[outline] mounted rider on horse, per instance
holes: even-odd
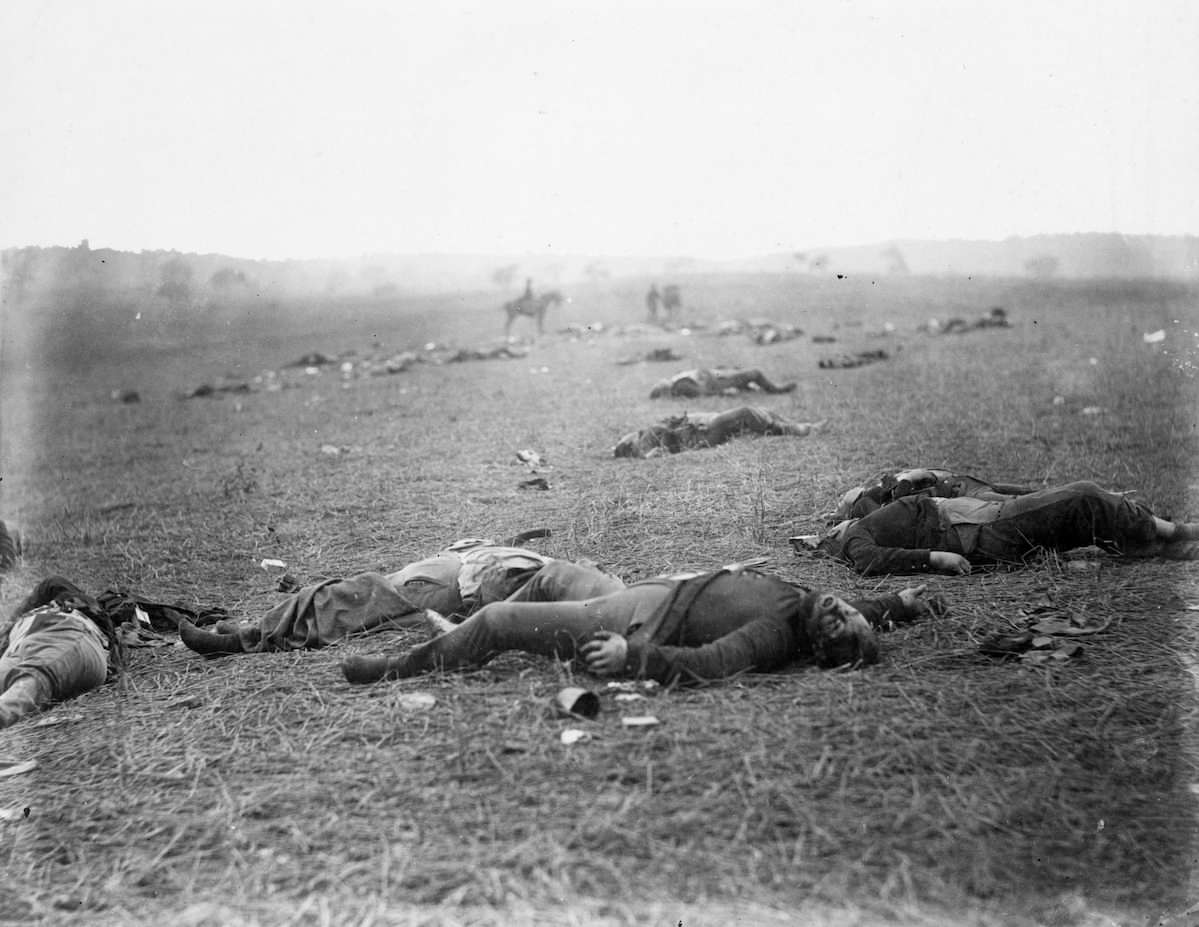
[[[510,335],[512,325],[517,316],[526,316],[536,320],[539,333],[544,333],[544,319],[546,311],[551,305],[558,306],[563,300],[562,294],[556,290],[551,290],[539,295],[534,295],[531,279],[527,279],[524,293],[519,298],[506,302],[503,307],[507,315],[505,331],[506,336]]]

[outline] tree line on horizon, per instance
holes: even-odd
[[[0,253],[5,303],[16,304],[45,295],[124,293],[181,304],[291,296],[348,296],[390,298],[407,293],[464,290],[512,290],[530,276],[543,285],[600,281],[614,278],[709,273],[871,274],[883,276],[930,275],[966,275],[1034,278],[1146,278],[1192,280],[1199,278],[1199,236],[1126,236],[1111,234],[1078,234],[1009,238],[1002,241],[895,241],[878,245],[815,249],[734,262],[678,258],[531,257],[517,261],[486,255],[371,255],[356,259],[252,260],[217,254],[192,254],[169,250],[130,252],[91,247],[86,239],[75,246],[10,248]]]

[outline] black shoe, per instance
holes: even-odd
[[[202,630],[186,619],[180,619],[178,627],[180,638],[188,648],[207,657],[216,657],[240,653],[244,652],[238,634],[223,634]]]
[[[1199,560],[1199,541],[1193,540],[1173,540],[1162,545],[1159,556],[1165,559],[1190,561]]]
[[[354,655],[343,658],[340,665],[344,676],[348,682],[355,684],[368,684],[380,681],[386,678],[395,679],[400,677],[391,674],[392,666],[392,659],[382,655]]]
[[[1009,634],[999,633],[990,636],[980,644],[979,652],[986,655],[1003,658],[1015,658],[1032,648],[1034,636],[1031,632]]]
[[[1199,523],[1176,523],[1175,528],[1175,532],[1171,539],[1174,542],[1199,540]]]

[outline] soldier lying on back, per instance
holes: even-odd
[[[404,678],[435,670],[455,670],[481,666],[505,651],[521,651],[564,659],[580,658],[588,670],[600,674],[694,683],[723,679],[745,672],[770,672],[807,657],[823,666],[868,665],[879,659],[875,628],[916,617],[929,611],[923,586],[849,602],[829,592],[820,592],[754,571],[733,567],[714,572],[646,580],[609,594],[577,602],[511,601],[488,604],[461,624],[453,626],[430,614],[433,639],[399,656],[351,656],[342,661],[343,674],[354,684]]]

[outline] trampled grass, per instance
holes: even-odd
[[[630,707],[605,692],[598,721],[563,721],[547,711],[551,693],[570,679],[603,690],[603,683],[549,661],[509,655],[476,672],[357,689],[342,681],[337,661],[348,652],[408,646],[405,633],[371,635],[323,651],[206,661],[177,646],[136,650],[124,678],[0,734],[0,759],[36,759],[36,771],[0,781],[0,863],[0,918],[88,923],[272,924],[1021,923],[1178,922],[1191,903],[1196,780],[1193,604],[1199,601],[1194,563],[1103,561],[1091,572],[1050,557],[1024,569],[928,579],[952,604],[949,616],[889,633],[881,666],[857,673],[794,672],[658,694]],[[829,280],[760,277],[687,280],[687,321],[768,316],[838,340],[756,346],[743,336],[617,329],[640,321],[642,280],[580,287],[523,359],[418,366],[391,376],[343,382],[335,372],[298,376],[295,388],[181,400],[180,395],[223,376],[248,381],[312,351],[363,353],[439,341],[478,346],[503,333],[498,301],[487,294],[385,303],[242,306],[188,314],[146,304],[72,313],[31,306],[45,326],[9,337],[5,353],[2,511],[25,535],[25,559],[0,588],[6,613],[42,574],[61,571],[92,591],[122,587],[159,599],[259,615],[280,598],[259,560],[279,557],[300,580],[397,566],[463,536],[503,537],[541,526],[553,534],[531,545],[553,556],[593,558],[628,579],[764,556],[780,576],[853,594],[904,586],[791,553],[786,537],[815,531],[841,491],[889,466],[942,464],[991,478],[1047,484],[1083,478],[1137,494],[1161,513],[1196,520],[1195,292],[1178,286],[947,280]],[[641,462],[610,457],[619,435],[682,408],[725,409],[741,400],[649,401],[652,382],[681,368],[721,363],[757,367],[799,389],[754,400],[796,420],[830,420],[818,436],[741,440],[719,448]],[[1014,625],[1041,599],[1112,625],[1085,642],[1085,658],[1052,668],[994,662],[977,654],[981,638]],[[917,330],[930,316],[978,318],[993,304],[1006,306],[1013,328],[936,337]],[[819,369],[821,356],[883,347],[891,359],[854,370]],[[550,491],[524,490],[523,447],[543,455]],[[668,345],[685,361],[618,366],[617,359]],[[654,713],[658,727],[623,729],[620,714]],[[419,690],[437,697],[432,709],[412,709],[403,697]],[[599,321],[605,330],[577,338],[556,329]],[[590,736],[568,747],[558,735],[574,725]],[[113,402],[117,389],[138,389],[139,404]],[[1148,345],[1141,335],[1161,327],[1167,341]]]

